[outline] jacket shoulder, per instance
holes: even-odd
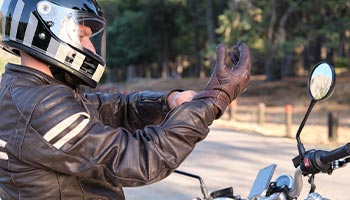
[[[29,82],[26,85],[26,82],[21,82],[18,84],[13,84],[10,90],[10,93],[14,102],[17,106],[20,111],[25,112],[32,112],[33,108],[39,105],[44,101],[50,101],[50,98],[56,97],[55,99],[59,98],[62,100],[65,98],[74,97],[73,93],[68,88],[63,85],[34,85]]]
[[[31,122],[34,127],[42,127],[41,123],[42,124],[48,124],[52,123],[55,124],[61,121],[75,113],[82,112],[82,111],[86,112],[77,94],[72,89],[67,86],[63,85],[17,85],[12,88],[11,94],[14,101],[17,107],[21,113],[31,119]]]

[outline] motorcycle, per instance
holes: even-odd
[[[310,74],[308,80],[308,92],[311,99],[309,106],[296,134],[297,149],[299,154],[292,159],[295,169],[294,176],[286,174],[279,175],[275,180],[271,181],[272,177],[277,166],[276,164],[272,164],[259,170],[249,194],[246,199],[251,200],[293,200],[298,199],[303,187],[303,177],[307,177],[310,188],[306,200],[328,200],[321,196],[316,190],[315,179],[315,175],[319,173],[326,173],[331,175],[334,170],[344,167],[350,160],[350,143],[330,151],[320,150],[316,149],[306,150],[300,138],[302,130],[316,102],[325,100],[331,96],[334,90],[335,82],[336,78],[334,68],[326,62],[322,62],[315,65]],[[239,195],[234,195],[232,186],[209,193],[203,180],[200,176],[179,170],[173,171],[178,174],[197,179],[199,180],[201,192],[204,198],[195,197],[195,200],[246,200]]]

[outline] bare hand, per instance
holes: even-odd
[[[193,96],[197,94],[195,91],[191,90],[185,90],[187,91],[180,92],[176,91],[171,93],[168,97],[167,99],[168,103],[170,109],[173,109],[179,105],[184,104],[182,103],[188,102],[192,100]]]

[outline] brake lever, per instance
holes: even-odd
[[[333,170],[338,169],[346,166],[350,161],[350,157],[346,158],[342,160],[337,160],[333,162],[332,161],[331,168]]]

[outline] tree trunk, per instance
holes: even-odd
[[[161,75],[162,79],[165,79],[169,77],[169,38],[166,27],[166,14],[164,10],[164,8],[161,15],[161,20],[160,24],[162,36],[161,35],[162,39],[161,57],[162,55],[161,62],[161,70],[162,68]],[[161,1],[163,7],[164,7],[163,3],[165,2]]]
[[[129,81],[135,78],[136,75],[135,66],[131,65],[130,64],[127,68],[127,81]]]
[[[309,70],[310,66],[310,61],[309,52],[310,54],[309,48],[311,47],[307,46],[305,48],[304,46],[303,56],[303,60],[304,70]]]
[[[303,51],[296,51],[298,52],[294,52],[294,57],[292,65],[293,75],[298,74],[296,75],[301,75],[305,74],[304,64],[303,55]]]
[[[293,77],[295,75],[294,72],[293,65],[293,61],[297,56],[294,55],[294,53],[291,53],[291,52],[287,54],[284,59],[283,63],[282,72],[281,72],[283,77]]]
[[[208,41],[207,48],[212,48],[210,47],[215,46],[215,31],[214,14],[213,9],[214,11],[212,0],[206,0],[206,21],[207,27]],[[215,58],[210,57],[210,59],[211,73],[214,69],[215,65]],[[205,73],[203,72],[201,72],[200,78],[205,78]],[[203,67],[202,70],[203,71],[204,71]]]
[[[213,8],[213,4],[212,0],[206,0],[206,20],[207,28],[208,38],[208,42],[210,45],[215,44],[215,31],[214,33],[215,26],[214,21]]]
[[[345,42],[344,45],[344,52],[346,60],[346,63],[348,71],[350,71],[350,52],[349,43]],[[349,40],[350,36],[350,32],[348,29],[345,34],[346,40],[350,41]]]
[[[194,68],[194,75],[195,77],[199,77],[200,76],[201,68],[201,59],[199,43],[199,21],[197,4],[197,0],[191,0],[191,12],[194,35],[193,34],[194,50],[195,59]]]
[[[163,30],[163,39],[164,37],[163,44],[163,49],[162,54],[163,56],[162,61],[163,59],[162,66],[162,79],[164,79],[168,78],[169,74],[169,56],[168,52],[169,48],[169,44],[167,32],[164,28]]]
[[[146,79],[151,79],[151,66],[147,65],[146,67],[145,65],[145,71]]]
[[[313,53],[314,57],[313,64],[317,63],[317,62],[321,61],[322,57],[322,50],[321,52],[322,48],[323,38],[321,37],[317,37],[315,44],[313,48]]]
[[[271,17],[269,25],[267,32],[267,50],[266,55],[267,57],[265,63],[265,72],[266,78],[269,82],[269,80],[273,80],[275,75],[274,74],[274,68],[272,60],[273,60],[274,50],[273,40],[274,38],[274,26],[277,16],[276,11],[277,7],[275,1],[273,1],[273,3],[271,11]]]
[[[266,71],[265,73],[268,80],[273,80],[280,79],[282,74],[275,74],[277,73],[281,73],[282,69],[281,60],[274,57],[276,54],[276,50],[279,46],[285,42],[287,36],[286,25],[287,20],[294,8],[291,4],[286,10],[281,10],[282,5],[287,2],[279,0],[274,0],[273,5],[270,24],[268,30],[268,42],[267,40],[268,48],[268,56],[266,64]],[[299,0],[295,3],[299,4],[302,0]],[[274,29],[276,25],[276,30]],[[276,20],[279,19],[279,21]]]

